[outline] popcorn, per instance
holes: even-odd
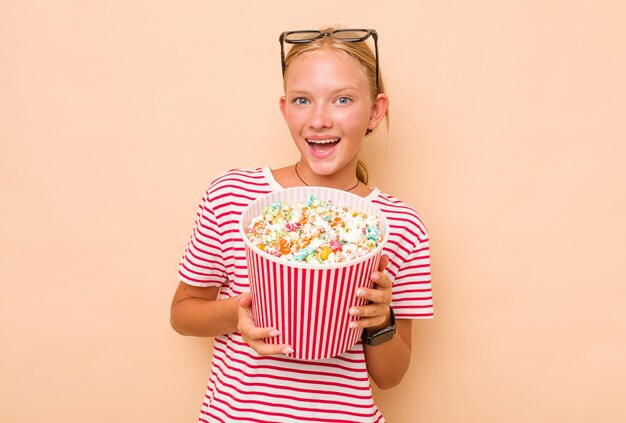
[[[245,231],[247,237],[254,246],[267,253],[288,261],[325,264],[345,262],[363,256],[376,248],[382,241],[383,237],[379,227],[378,217],[350,210],[346,207],[334,205],[329,201],[323,201],[311,195],[306,202],[290,205],[285,202],[276,202],[264,208],[262,215],[253,218]]]
[[[348,313],[351,308],[365,306],[369,301],[356,296],[358,288],[372,288],[371,272],[378,267],[390,228],[383,212],[370,200],[345,191],[322,187],[297,186],[273,191],[256,199],[246,206],[239,219],[238,232],[244,243],[253,306],[251,311],[257,327],[273,327],[280,331],[279,336],[266,338],[265,342],[275,345],[288,344],[295,350],[290,356],[299,360],[320,360],[337,356],[352,347],[361,338],[362,330],[350,328],[350,323],[361,318]]]

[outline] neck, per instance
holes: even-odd
[[[350,192],[359,186],[360,182],[355,174],[355,181],[347,183],[337,184],[318,184],[321,186],[327,186],[331,188],[335,188]],[[294,170],[297,177],[305,186],[318,185],[314,183],[308,183],[305,177],[304,179],[301,173],[301,168],[299,169],[299,162],[297,162],[294,167]]]

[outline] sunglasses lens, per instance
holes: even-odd
[[[289,33],[285,36],[285,42],[301,42],[310,41],[319,36],[321,32],[313,31],[307,31],[303,32],[299,32]]]
[[[368,32],[359,30],[338,30],[333,33],[333,37],[339,39],[355,41],[358,40],[365,40],[368,36]]]

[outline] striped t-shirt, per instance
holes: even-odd
[[[305,421],[325,423],[340,422],[384,422],[384,418],[374,404],[361,341],[345,352],[333,358],[316,361],[297,360],[282,355],[260,356],[243,341],[239,332],[215,337],[211,374],[199,418],[199,422],[298,422]],[[179,267],[179,280],[191,285],[203,287],[220,287],[219,300],[238,295],[249,290],[244,244],[237,228],[240,215],[247,205],[260,196],[282,188],[273,177],[269,167],[252,170],[238,169],[226,172],[213,181],[200,204],[194,231]],[[377,206],[385,214],[390,226],[389,239],[383,251],[390,258],[386,273],[393,282],[392,292],[393,296],[392,306],[397,319],[432,318],[433,312],[430,272],[429,242],[425,227],[415,210],[401,201],[375,188],[366,198]]]

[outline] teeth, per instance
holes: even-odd
[[[307,142],[312,143],[321,144],[325,144],[329,143],[338,142],[339,140],[339,138],[333,138],[335,139],[319,140],[313,140],[307,139]]]

